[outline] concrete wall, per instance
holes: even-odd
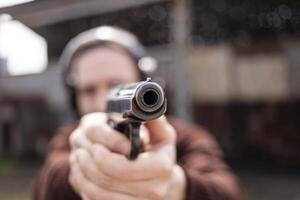
[[[190,55],[190,59],[191,67],[189,70],[189,80],[190,86],[193,96],[196,101],[205,102],[221,102],[228,101],[232,98],[234,94],[232,89],[233,79],[232,72],[233,68],[234,56],[231,48],[227,45],[219,45],[221,46],[201,47],[197,47],[192,50]]]
[[[191,67],[189,70],[189,81],[193,97],[196,102],[219,103],[232,101],[251,102],[269,102],[284,101],[290,99],[300,99],[300,45],[295,44],[289,45],[281,51],[264,53],[239,54],[235,52],[232,46],[224,44],[216,46],[200,46],[196,47],[191,51],[190,58]]]
[[[235,71],[236,81],[236,91],[235,95],[237,99],[244,101],[277,101],[284,100],[288,98],[288,78],[287,74],[288,72],[288,68],[286,58],[283,54],[254,55],[238,57],[236,61]]]
[[[59,68],[55,67],[51,67],[44,72],[39,74],[25,75],[24,76],[6,77],[0,78],[0,95],[4,93],[6,94],[27,96],[34,95],[43,96],[49,100],[50,105],[58,107],[65,107],[65,94],[62,86],[61,77],[61,72]]]

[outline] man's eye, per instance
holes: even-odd
[[[89,95],[90,96],[95,94],[95,88],[91,87],[89,87],[85,88],[79,89],[79,92],[84,95]]]
[[[112,88],[118,85],[122,84],[122,81],[113,81],[109,83],[108,87],[111,88]]]

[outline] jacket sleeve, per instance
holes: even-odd
[[[198,127],[172,120],[171,123],[175,128],[178,134],[177,147],[177,163],[184,169],[187,179],[186,200],[241,200],[240,191],[237,183],[234,177],[222,159],[222,154],[220,150],[212,137]],[[74,191],[68,181],[69,170],[68,155],[69,157],[70,148],[68,144],[68,137],[73,130],[66,128],[64,130],[59,132],[52,140],[50,144],[50,149],[45,162],[37,178],[34,190],[34,200],[80,200],[80,198]]]
[[[236,179],[224,162],[222,158],[222,153],[212,136],[202,129],[194,125],[185,124],[182,122],[171,120],[171,123],[177,132],[177,163],[184,169],[187,180],[186,200],[238,200],[242,199],[240,189]]]
[[[69,170],[69,164],[68,160],[70,149],[68,143],[68,138],[71,132],[72,131],[70,127],[65,127],[64,129],[58,132],[50,142],[50,149],[45,162],[40,171],[35,184],[33,194],[34,200],[80,200],[80,198],[74,191],[68,181]]]

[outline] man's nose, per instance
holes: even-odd
[[[107,97],[107,90],[105,89],[100,89],[99,91],[98,89],[95,100],[96,110],[98,112],[105,112],[106,110],[107,101],[106,103]]]

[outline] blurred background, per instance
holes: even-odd
[[[149,52],[158,62],[157,80],[166,84],[169,90],[171,104],[169,108],[170,113],[188,121],[194,122],[207,128],[216,138],[224,151],[225,158],[240,180],[246,199],[251,200],[300,200],[300,2],[296,0],[196,0],[109,0],[0,0],[0,200],[27,200],[31,198],[32,184],[46,152],[48,142],[59,126],[71,119],[60,77],[61,70],[57,62],[64,47],[69,40],[82,31],[101,25],[114,25],[127,29],[138,36]]]

